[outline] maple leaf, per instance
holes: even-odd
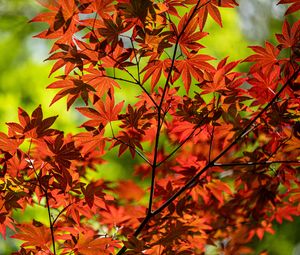
[[[115,240],[110,237],[103,237],[93,236],[86,234],[80,234],[79,236],[74,250],[80,254],[85,255],[94,255],[95,253],[108,254],[112,254],[112,252],[114,252],[116,248],[121,248],[119,240]]]
[[[119,1],[119,2],[116,7],[120,12],[120,13],[125,19],[128,22],[133,26],[137,25],[138,26],[143,27],[144,22],[147,16],[148,12],[151,7],[153,7],[153,2],[149,0],[140,1],[138,0],[133,0],[129,1],[125,0],[126,1]]]
[[[283,219],[290,221],[293,221],[293,217],[298,216],[300,214],[297,208],[298,207],[291,206],[287,204],[285,206],[281,207],[277,207],[274,216],[277,222],[281,224],[283,223]]]
[[[104,135],[104,129],[100,129],[102,130],[95,130],[92,132],[87,132],[76,134],[74,138],[75,140],[76,147],[81,147],[80,151],[82,155],[86,155],[98,149],[100,154],[103,155],[105,151],[105,146],[106,138],[102,135]]]
[[[268,102],[273,98],[276,93],[277,88],[280,75],[280,69],[277,65],[271,69],[269,74],[263,73],[264,72],[258,70],[258,72],[254,73],[253,74],[251,78],[246,81],[253,86],[250,90],[249,89],[250,94],[254,96],[259,102],[263,104]]]
[[[220,1],[216,0],[211,1],[201,0],[199,5],[200,7],[198,11],[198,22],[200,30],[202,31],[207,20],[208,14],[212,17],[215,22],[217,22],[222,28],[222,21],[220,12],[217,6],[228,7],[233,8],[234,6],[238,6],[238,3],[234,0],[224,0]]]
[[[223,192],[230,195],[232,194],[232,192],[228,184],[219,180],[214,180],[205,185],[205,189],[206,187],[213,195],[215,197],[218,199],[221,205],[224,204],[224,197]]]
[[[108,123],[113,121],[118,120],[118,115],[120,112],[124,104],[124,100],[116,105],[114,99],[113,95],[107,95],[106,99],[104,104],[102,100],[98,100],[94,105],[95,109],[94,108],[86,107],[80,107],[76,108],[81,114],[91,119],[83,123],[81,126],[84,127],[88,128],[93,127],[98,127],[101,125],[105,127]]]
[[[57,39],[51,50],[51,53],[59,48],[57,44],[66,44],[71,45],[73,42],[73,35],[80,30],[78,23],[79,18],[78,15],[78,10],[75,1],[50,1],[47,3],[40,1],[42,5],[51,10],[50,12],[43,13],[38,15],[30,21],[33,22],[44,22],[48,23],[49,27],[48,29],[42,32],[35,36],[36,37],[46,39]]]
[[[106,211],[102,211],[101,214],[101,221],[103,224],[107,224],[109,226],[115,226],[120,227],[128,221],[130,220],[130,219],[129,215],[126,215],[126,213],[124,209],[124,207],[121,207],[117,208],[113,206],[109,206],[108,204]]]
[[[98,14],[101,18],[107,19],[110,18],[110,14],[114,11],[115,11],[115,7],[113,2],[110,0],[102,0],[100,1],[93,1],[89,3],[91,5],[87,8],[91,8],[93,12],[95,10],[96,10]]]
[[[143,148],[141,144],[141,138],[142,140],[141,133],[136,131],[132,129],[130,129],[126,131],[128,132],[122,131],[121,131],[119,135],[116,137],[116,141],[112,144],[111,148],[120,145],[118,156],[120,157],[128,148],[130,152],[132,157],[133,158],[134,158],[136,153],[135,148],[137,147],[141,150],[143,150]]]
[[[293,5],[289,6],[285,13],[285,15],[288,15],[297,11],[300,9],[300,4],[298,0],[281,0],[276,4],[291,4]]]
[[[21,246],[24,247],[28,247],[35,246],[37,250],[41,249],[45,251],[46,252],[50,250],[49,247],[50,249],[51,238],[50,229],[46,227],[42,224],[36,221],[33,221],[33,223],[21,224],[17,226],[18,232],[10,237],[25,241]]]
[[[150,112],[150,114],[148,111],[144,103],[140,108],[136,109],[135,109],[129,104],[127,108],[127,110],[126,114],[119,115],[119,119],[124,123],[119,126],[122,128],[130,129],[134,129],[138,132],[145,135],[145,131],[150,128],[152,124],[151,119],[155,117],[155,114]]]
[[[226,64],[227,58],[227,57],[220,61],[220,62],[217,67],[217,70],[210,72],[211,73],[206,72],[205,75],[205,81],[199,84],[200,88],[204,90],[200,94],[204,94],[216,92],[222,93],[227,91],[231,91],[235,88],[238,87],[244,83],[245,79],[237,77],[241,74],[237,72],[229,72],[237,66],[240,61],[236,61]]]
[[[168,7],[167,11],[168,13],[177,17],[180,17],[176,8],[178,5],[178,7],[182,5],[182,1],[180,0],[165,0],[166,6]]]
[[[55,121],[58,116],[51,117],[44,119],[43,120],[43,115],[41,105],[39,105],[32,113],[31,118],[28,114],[28,113],[21,108],[18,109],[18,116],[20,124],[18,123],[10,122],[6,124],[10,127],[9,128],[11,133],[14,134],[21,134],[25,135],[26,138],[37,138],[45,136],[50,136],[58,133],[58,131],[53,129],[49,129]]]
[[[253,51],[257,53],[250,56],[243,60],[243,62],[255,62],[255,63],[251,68],[252,72],[254,72],[262,68],[267,68],[265,69],[270,70],[279,63],[277,58],[280,52],[280,50],[270,43],[266,41],[265,45],[265,48],[260,46],[249,46]]]
[[[48,160],[47,160],[51,165],[55,166],[57,165],[63,168],[70,168],[72,159],[73,160],[78,159],[80,158],[80,154],[73,141],[68,142],[64,137],[63,133],[59,134],[55,139],[49,139],[45,140],[47,146],[48,147],[43,149],[42,146],[39,147],[40,151],[45,153],[48,157],[52,157],[52,159]]]
[[[118,185],[115,189],[116,193],[118,194],[120,198],[124,199],[130,202],[131,201],[138,201],[143,198],[144,194],[145,196],[145,191],[134,182],[131,180],[122,180],[124,181],[119,181]]]
[[[263,220],[260,224],[260,225],[255,228],[257,229],[254,229],[249,232],[249,236],[248,238],[249,240],[256,234],[259,239],[262,240],[263,237],[265,232],[270,232],[268,233],[274,234],[275,232],[273,228],[271,223],[266,221],[267,220]]]
[[[234,8],[234,7],[240,5],[235,1],[237,0],[213,0],[212,3],[216,5],[221,7],[225,7]]]
[[[7,172],[13,177],[17,177],[21,175],[22,171],[28,168],[28,162],[26,162],[24,153],[23,153],[19,150],[18,149],[17,153],[7,159]]]
[[[276,34],[277,41],[280,43],[278,47],[287,48],[292,48],[293,52],[294,50],[295,55],[297,55],[299,50],[299,46],[298,44],[299,38],[300,22],[299,20],[293,24],[292,28],[287,20],[285,20],[282,27],[282,34]]]
[[[111,51],[113,51],[116,47],[120,40],[119,36],[122,32],[126,31],[122,21],[121,17],[115,14],[112,18],[107,19],[103,19],[103,27],[98,28],[98,31],[101,36],[111,45]]]
[[[89,73],[82,76],[83,83],[84,82],[92,86],[95,90],[96,95],[100,97],[107,94],[109,90],[113,91],[114,87],[119,88],[120,88],[119,84],[113,79],[109,77],[105,77],[105,72],[102,70],[96,69],[91,66],[89,68],[83,69]]]
[[[173,35],[172,32],[167,31],[163,31],[163,27],[158,29],[153,29],[153,31],[148,31],[148,30],[144,33],[140,32],[138,35],[142,38],[140,39],[136,39],[142,49],[140,49],[141,55],[147,56],[150,55],[149,63],[150,62],[154,60],[157,60],[161,54],[165,51],[165,49],[170,47],[173,45],[169,42]]]
[[[207,61],[212,60],[214,60],[214,58],[208,55],[198,54],[191,55],[191,53],[186,59],[180,60],[176,60],[175,62],[175,66],[173,78],[173,82],[175,82],[180,76],[182,79],[186,92],[188,93],[190,88],[192,76],[199,82],[203,81],[204,77],[204,70],[214,70],[213,66],[208,63],[207,62]]]
[[[178,142],[180,142],[180,143],[186,140],[194,131],[197,126],[194,124],[187,121],[176,121],[178,122],[174,122],[170,134],[176,134],[178,137]]]
[[[10,137],[5,134],[6,133],[0,132],[0,151],[5,152],[7,152],[12,155],[16,153],[19,147],[23,142],[24,140],[21,136],[20,138],[16,137]]]
[[[176,31],[176,35],[177,34],[183,33],[179,40],[178,45],[179,43],[180,48],[185,55],[190,55],[190,49],[192,53],[197,53],[200,49],[205,47],[198,42],[199,40],[208,35],[208,33],[204,32],[194,32],[197,28],[197,20],[193,19],[189,22],[187,26],[186,25],[187,22],[189,18],[188,14],[185,14],[181,19],[178,25],[178,31]]]
[[[57,101],[66,96],[68,96],[67,101],[67,108],[68,110],[79,96],[82,98],[86,105],[88,104],[88,98],[89,94],[96,92],[95,88],[92,86],[84,82],[80,79],[75,79],[71,78],[69,79],[63,79],[52,83],[46,87],[52,89],[56,89],[60,88],[61,89],[55,96],[52,101],[50,105],[54,104]]]
[[[7,213],[4,213],[2,209],[0,215],[0,233],[5,241],[6,239],[6,232],[8,228],[9,228],[14,231],[15,231],[14,221],[12,217],[7,215]],[[4,201],[3,201],[0,202],[2,208]]]
[[[56,71],[62,67],[65,66],[64,70],[65,74],[66,75],[70,74],[70,72],[76,68],[77,68],[81,71],[83,71],[83,67],[87,60],[90,60],[88,55],[85,54],[80,51],[78,52],[77,46],[70,46],[66,44],[62,44],[58,43],[56,45],[63,51],[56,52],[49,56],[46,60],[54,60],[58,59],[53,66],[50,72],[49,77]],[[83,43],[80,44],[83,45]]]
[[[300,137],[297,135],[298,129],[293,135],[292,130],[288,129],[290,128],[286,128],[285,127],[284,132],[289,138],[286,143],[287,151],[291,152],[292,151],[298,151],[300,148],[300,143],[299,145]]]
[[[91,208],[94,206],[94,202],[97,198],[98,201],[100,197],[101,202],[99,205],[99,200],[97,204],[104,209],[106,208],[105,205],[104,198],[105,194],[103,191],[105,187],[105,186],[101,180],[100,180],[96,182],[90,182],[86,187],[82,187],[82,191],[85,197],[85,200],[90,208]]]
[[[159,81],[162,73],[163,72],[165,77],[167,77],[168,74],[167,69],[170,67],[171,63],[170,59],[165,59],[167,60],[157,60],[149,61],[149,62],[144,68],[141,72],[145,72],[142,83],[145,83],[151,76],[151,90],[153,91],[155,87]]]

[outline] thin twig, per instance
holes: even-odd
[[[177,37],[176,40],[170,67],[168,74],[163,91],[160,102],[157,108],[157,127],[155,139],[154,152],[152,166],[151,181],[150,192],[148,210],[146,217],[144,219],[136,231],[135,230],[134,236],[138,236],[144,227],[154,214],[152,211],[152,207],[154,192],[156,170],[158,166],[157,162],[159,143],[161,127],[164,120],[164,116],[161,116],[162,112],[162,107],[163,103],[169,84],[174,67],[175,64],[176,54],[180,39],[188,25],[198,10],[209,3],[212,0],[208,0],[208,1],[202,5],[200,5],[200,0],[198,0],[194,10],[188,19],[185,25]],[[120,251],[116,255],[121,255],[128,249],[124,245]]]
[[[175,154],[187,141],[189,141],[196,131],[203,123],[206,119],[209,114],[208,112],[208,114],[204,116],[200,122],[194,127],[192,131],[178,146],[166,157],[157,164],[157,168],[158,167],[165,162]]]
[[[73,204],[75,203],[73,202],[69,204],[61,210],[55,218],[52,223],[54,227],[56,221],[57,221],[60,216],[67,208]]]
[[[139,61],[137,57],[137,56],[133,42],[132,38],[130,36],[130,41],[133,49],[134,55],[136,62],[138,77],[138,83],[141,84],[140,76],[140,72]]]
[[[215,166],[226,167],[235,166],[250,166],[263,165],[280,164],[300,164],[300,161],[294,160],[286,160],[288,161],[283,160],[279,160],[277,161],[270,161],[252,162],[231,162],[227,163],[217,162],[212,165]]]
[[[134,149],[135,152],[147,163],[152,167],[152,166],[151,162],[147,159],[145,155],[135,147],[125,142],[114,136],[111,138],[113,139],[133,149]]]
[[[135,85],[138,85],[138,83],[134,81],[129,80],[122,78],[121,78],[114,76],[107,75],[103,75],[100,77],[105,77],[110,78],[116,80],[127,82]]]
[[[209,149],[208,162],[212,161],[211,160],[211,156],[213,145],[214,133],[215,127],[213,124],[212,129],[210,136],[210,142]]]
[[[154,149],[154,153],[152,167],[151,181],[150,194],[148,210],[148,214],[152,212],[152,203],[153,199],[155,182],[155,178],[157,166],[157,161],[159,142],[161,127],[161,123],[165,122],[164,121],[164,116],[161,116],[162,108],[162,107],[167,90],[169,86],[169,82],[174,68],[177,50],[179,43],[181,37],[194,16],[195,15],[200,3],[200,0],[196,4],[195,8],[188,19],[183,28],[180,32],[176,39],[171,64],[165,84],[157,111],[157,126],[155,144]],[[204,4],[200,6],[201,8],[210,2],[210,0]]]
[[[146,94],[149,98],[154,104],[157,108],[158,107],[157,103],[155,101],[148,91],[144,88],[140,81],[140,73],[138,73],[138,79],[135,78],[126,68],[122,66],[120,62],[113,58],[112,56],[108,55],[106,56],[110,57],[116,64],[119,64],[121,68],[120,69],[125,71],[125,72],[131,76],[134,81],[130,81],[125,79],[115,77],[110,77],[111,78],[122,81],[125,81],[139,86]],[[95,35],[94,27],[92,28],[88,28],[93,34],[99,43],[100,43],[99,38],[98,40],[96,33]],[[139,65],[138,67],[138,71],[139,69]],[[138,65],[138,61],[137,64]],[[110,76],[106,76],[108,77]]]
[[[28,160],[29,158],[28,162],[33,170],[37,179],[38,183],[38,184],[40,188],[43,192],[45,196],[47,209],[49,221],[50,227],[51,236],[52,240],[53,250],[54,255],[56,255],[55,240],[53,223],[52,223],[50,207],[49,203],[49,199],[47,189],[44,188],[41,182],[38,174],[35,168],[35,167],[32,162],[30,155],[30,151],[32,143],[32,139],[30,140],[29,149],[27,154]]]

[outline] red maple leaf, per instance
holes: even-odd
[[[49,129],[55,121],[58,116],[51,117],[44,119],[43,118],[43,113],[40,104],[32,113],[31,118],[28,114],[28,113],[21,108],[18,109],[18,114],[19,122],[21,123],[18,123],[10,122],[6,124],[8,125],[10,130],[9,132],[12,134],[21,134],[28,138],[37,138],[45,136],[53,135],[58,133],[57,130],[51,129]]]
[[[292,28],[287,20],[285,20],[282,27],[282,34],[276,34],[276,36],[277,40],[283,48],[290,48],[295,46],[299,40],[300,34],[300,20],[299,20],[293,24]]]
[[[76,253],[84,255],[94,255],[95,253],[102,254],[112,254],[115,250],[116,248],[120,248],[121,246],[119,241],[115,240],[110,237],[104,237],[94,236],[87,233],[79,234],[75,248]]]
[[[38,250],[42,249],[46,252],[51,250],[50,249],[51,238],[50,229],[46,227],[42,224],[38,222],[34,221],[32,222],[34,223],[21,224],[17,226],[18,232],[10,237],[18,239],[25,241],[21,246],[24,247],[28,247],[33,246]]]
[[[212,60],[214,60],[214,58],[208,55],[199,54],[195,54],[195,55],[190,54],[186,59],[180,60],[176,60],[175,63],[175,71],[173,77],[173,82],[175,81],[180,77],[181,77],[185,87],[187,94],[189,91],[192,79],[192,75],[198,82],[202,82],[203,80],[204,71],[210,70],[210,71],[214,70],[213,66],[211,64],[207,63],[207,61]]]
[[[113,121],[118,120],[118,115],[120,112],[124,104],[124,100],[116,105],[115,104],[114,97],[109,95],[106,97],[105,104],[102,100],[98,100],[94,105],[95,109],[94,108],[86,107],[80,107],[76,108],[80,113],[89,118],[91,119],[82,124],[82,126],[87,128],[94,127],[98,127],[101,125],[105,127],[108,123]]]
[[[291,4],[293,5],[289,6],[285,13],[285,15],[288,15],[297,11],[300,9],[300,4],[299,0],[281,0],[277,3],[280,4]]]
[[[92,86],[84,82],[83,80],[79,79],[64,79],[64,77],[62,77],[63,79],[54,82],[50,84],[47,88],[54,89],[60,88],[61,89],[55,96],[51,102],[51,105],[55,103],[57,101],[66,96],[67,96],[67,109],[69,109],[78,97],[82,98],[86,105],[88,104],[89,94],[92,94],[96,92],[95,88]]]
[[[197,26],[197,20],[193,19],[189,22],[187,26],[185,26],[189,17],[186,13],[181,19],[178,25],[178,31],[176,34],[183,32],[182,35],[179,40],[179,45],[182,51],[185,55],[189,55],[191,49],[192,54],[193,53],[197,53],[199,49],[204,48],[204,46],[197,42],[199,41],[199,40],[208,35],[208,33],[204,32],[199,32],[201,31],[196,32]]]
[[[153,90],[159,81],[162,73],[163,72],[165,77],[167,77],[167,70],[170,66],[171,65],[171,61],[168,59],[164,60],[157,60],[151,61],[146,65],[142,71],[143,72],[145,72],[142,83],[145,83],[151,76],[151,89],[153,92]]]
[[[270,43],[266,41],[265,46],[266,47],[256,46],[249,46],[253,51],[257,53],[250,56],[246,58],[243,62],[255,62],[255,63],[251,68],[252,72],[254,72],[262,68],[265,68],[269,70],[271,69],[278,64],[278,60],[277,58],[280,52],[280,50]]]

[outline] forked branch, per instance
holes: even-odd
[[[196,182],[207,170],[214,166],[220,165],[221,164],[216,162],[221,158],[235,145],[244,137],[255,123],[270,107],[279,97],[286,87],[292,83],[298,76],[300,71],[300,66],[289,79],[285,83],[272,99],[253,119],[243,128],[241,132],[223,151],[205,166],[196,174],[183,186],[176,192],[165,202],[158,208],[152,212],[150,211],[141,223],[133,235],[137,237],[145,226],[153,216],[157,215],[170,205],[171,203],[192,186],[192,184]],[[271,162],[267,161],[268,162],[248,162],[248,164],[246,165],[262,164],[283,163],[287,163],[280,161],[276,162],[276,161]],[[119,251],[117,255],[123,254],[127,249],[124,245],[120,251]],[[290,161],[294,163],[299,163],[299,161]],[[222,166],[226,166],[223,163]],[[234,163],[230,163],[231,165]]]

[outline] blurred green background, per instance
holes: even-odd
[[[46,86],[55,79],[48,77],[52,62],[42,62],[47,58],[51,43],[31,37],[45,28],[45,24],[29,23],[27,22],[43,9],[33,0],[0,0],[0,109],[0,131],[6,131],[5,122],[17,121],[17,108],[21,107],[29,113],[41,103],[45,116],[60,115],[54,126],[66,132],[76,132],[82,120],[81,116],[73,109],[66,111],[66,102],[62,100],[50,107],[48,107],[56,91],[46,90]],[[280,32],[282,19],[285,9],[276,5],[277,1],[269,0],[241,0],[239,10],[226,9],[222,11],[224,29],[219,27],[210,19],[205,30],[211,34],[201,42],[207,47],[202,52],[220,59],[230,55],[230,60],[243,59],[252,52],[246,46],[263,43],[266,39],[274,41],[273,33]],[[262,242],[254,241],[252,246],[259,252],[266,249],[273,255],[300,255],[300,219],[293,224],[285,224],[275,227],[277,231],[276,235],[266,235]],[[114,151],[107,156],[110,162],[105,168],[105,176],[102,172],[90,174],[92,179],[100,175],[112,180],[127,177],[122,165],[124,161],[130,161],[127,154],[120,159],[116,158]],[[0,255],[8,254],[17,249],[17,245],[12,239],[3,240],[0,236]],[[22,220],[29,220],[33,218],[44,218],[46,214],[43,208],[26,210],[25,214],[18,214]],[[127,93],[123,90],[120,97],[133,97],[133,93]],[[240,67],[246,69],[247,65]]]

